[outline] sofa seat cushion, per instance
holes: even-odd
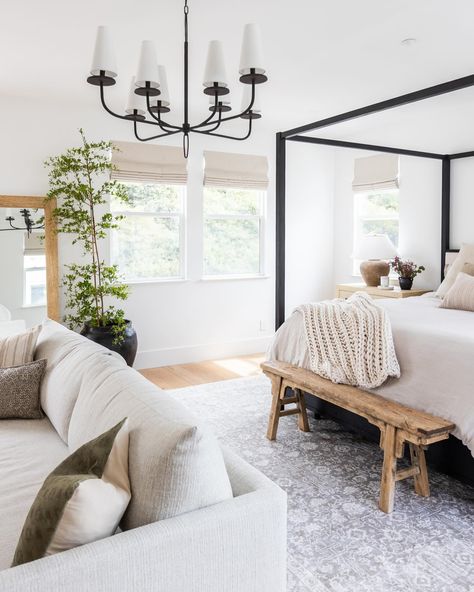
[[[125,361],[118,355],[51,320],[46,320],[42,327],[35,353],[35,359],[47,359],[47,369],[42,381],[41,390],[41,406],[60,436],[66,444],[71,416],[84,376],[93,371],[95,360],[100,357],[115,358],[119,364],[125,365]]]
[[[130,424],[129,469],[132,498],[121,524],[123,529],[130,529],[214,504],[232,498],[232,491],[219,444],[215,438],[190,411],[164,391],[159,389],[133,369],[117,364],[115,360],[100,358],[96,362],[93,373],[89,373],[83,380],[70,423],[68,438],[69,446],[73,450],[113,426],[124,417],[128,417]]]
[[[10,567],[16,546],[20,537],[22,527],[31,506],[46,477],[69,453],[68,448],[61,439],[47,418],[40,420],[1,420],[0,427],[0,570]]]

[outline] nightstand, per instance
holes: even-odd
[[[336,298],[347,298],[357,291],[362,291],[368,294],[374,299],[383,298],[405,298],[419,296],[431,291],[429,290],[422,290],[414,289],[401,291],[399,287],[396,287],[392,290],[383,290],[376,287],[367,287],[365,284],[359,283],[349,284],[340,284],[336,286]]]

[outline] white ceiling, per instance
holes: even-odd
[[[191,98],[196,114],[207,107],[201,85],[208,40],[216,38],[224,41],[229,79],[236,82],[242,29],[246,22],[260,22],[263,32],[270,80],[262,90],[262,106],[267,124],[274,129],[283,129],[474,72],[474,1],[466,0],[240,0],[190,0]],[[111,101],[117,109],[123,108],[130,77],[134,74],[141,40],[149,38],[156,41],[159,58],[167,67],[173,106],[179,109],[182,104],[182,1],[177,0],[83,0],[76,2],[61,0],[25,0],[4,4],[0,21],[0,96],[30,96],[39,101],[64,100],[79,104],[97,104],[97,89],[86,84],[97,24],[111,25],[116,44],[120,83],[111,90]],[[445,132],[458,138],[453,144],[469,148],[469,138],[474,148],[474,93],[463,90],[467,98],[461,112],[454,103],[444,104],[445,98],[439,100],[447,117],[454,113],[460,127],[445,126]],[[384,122],[352,124],[340,133],[355,138],[361,129],[369,129],[366,140],[389,143],[385,131],[392,130],[394,142],[400,127],[393,115],[387,114]],[[434,129],[439,119],[435,109],[428,112],[431,119],[420,132],[407,125],[412,132],[411,142],[417,147],[418,135]],[[399,42],[409,36],[419,40],[414,46],[405,47]],[[424,143],[420,148],[446,150],[446,146],[432,147]],[[240,107],[240,93],[232,102]],[[436,144],[438,134],[432,133],[432,141]]]

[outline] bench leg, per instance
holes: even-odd
[[[395,490],[397,461],[396,454],[396,427],[389,425],[385,426],[383,441],[384,456],[380,492],[379,508],[386,513],[390,513],[393,511]]]
[[[415,492],[419,495],[425,497],[429,497],[430,493],[429,481],[424,450],[422,446],[409,443],[411,462],[412,466],[419,468],[419,474],[414,476],[414,482]]]
[[[298,418],[298,428],[302,431],[307,432],[311,432],[309,425],[307,413],[306,406],[304,398],[304,393],[299,389],[295,389],[295,395],[298,400],[297,407],[299,411]]]
[[[280,415],[280,408],[281,404],[280,399],[280,394],[282,383],[282,378],[277,376],[271,376],[272,392],[272,401],[271,408],[268,425],[267,434],[267,438],[270,440],[275,440],[277,434],[278,426]]]

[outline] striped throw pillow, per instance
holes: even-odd
[[[459,272],[454,283],[442,301],[440,308],[457,309],[457,310],[474,311],[474,277],[465,273]]]
[[[29,330],[24,333],[13,335],[0,340],[0,368],[12,367],[26,364],[32,362],[34,358],[34,354],[38,337],[41,330],[41,324]]]

